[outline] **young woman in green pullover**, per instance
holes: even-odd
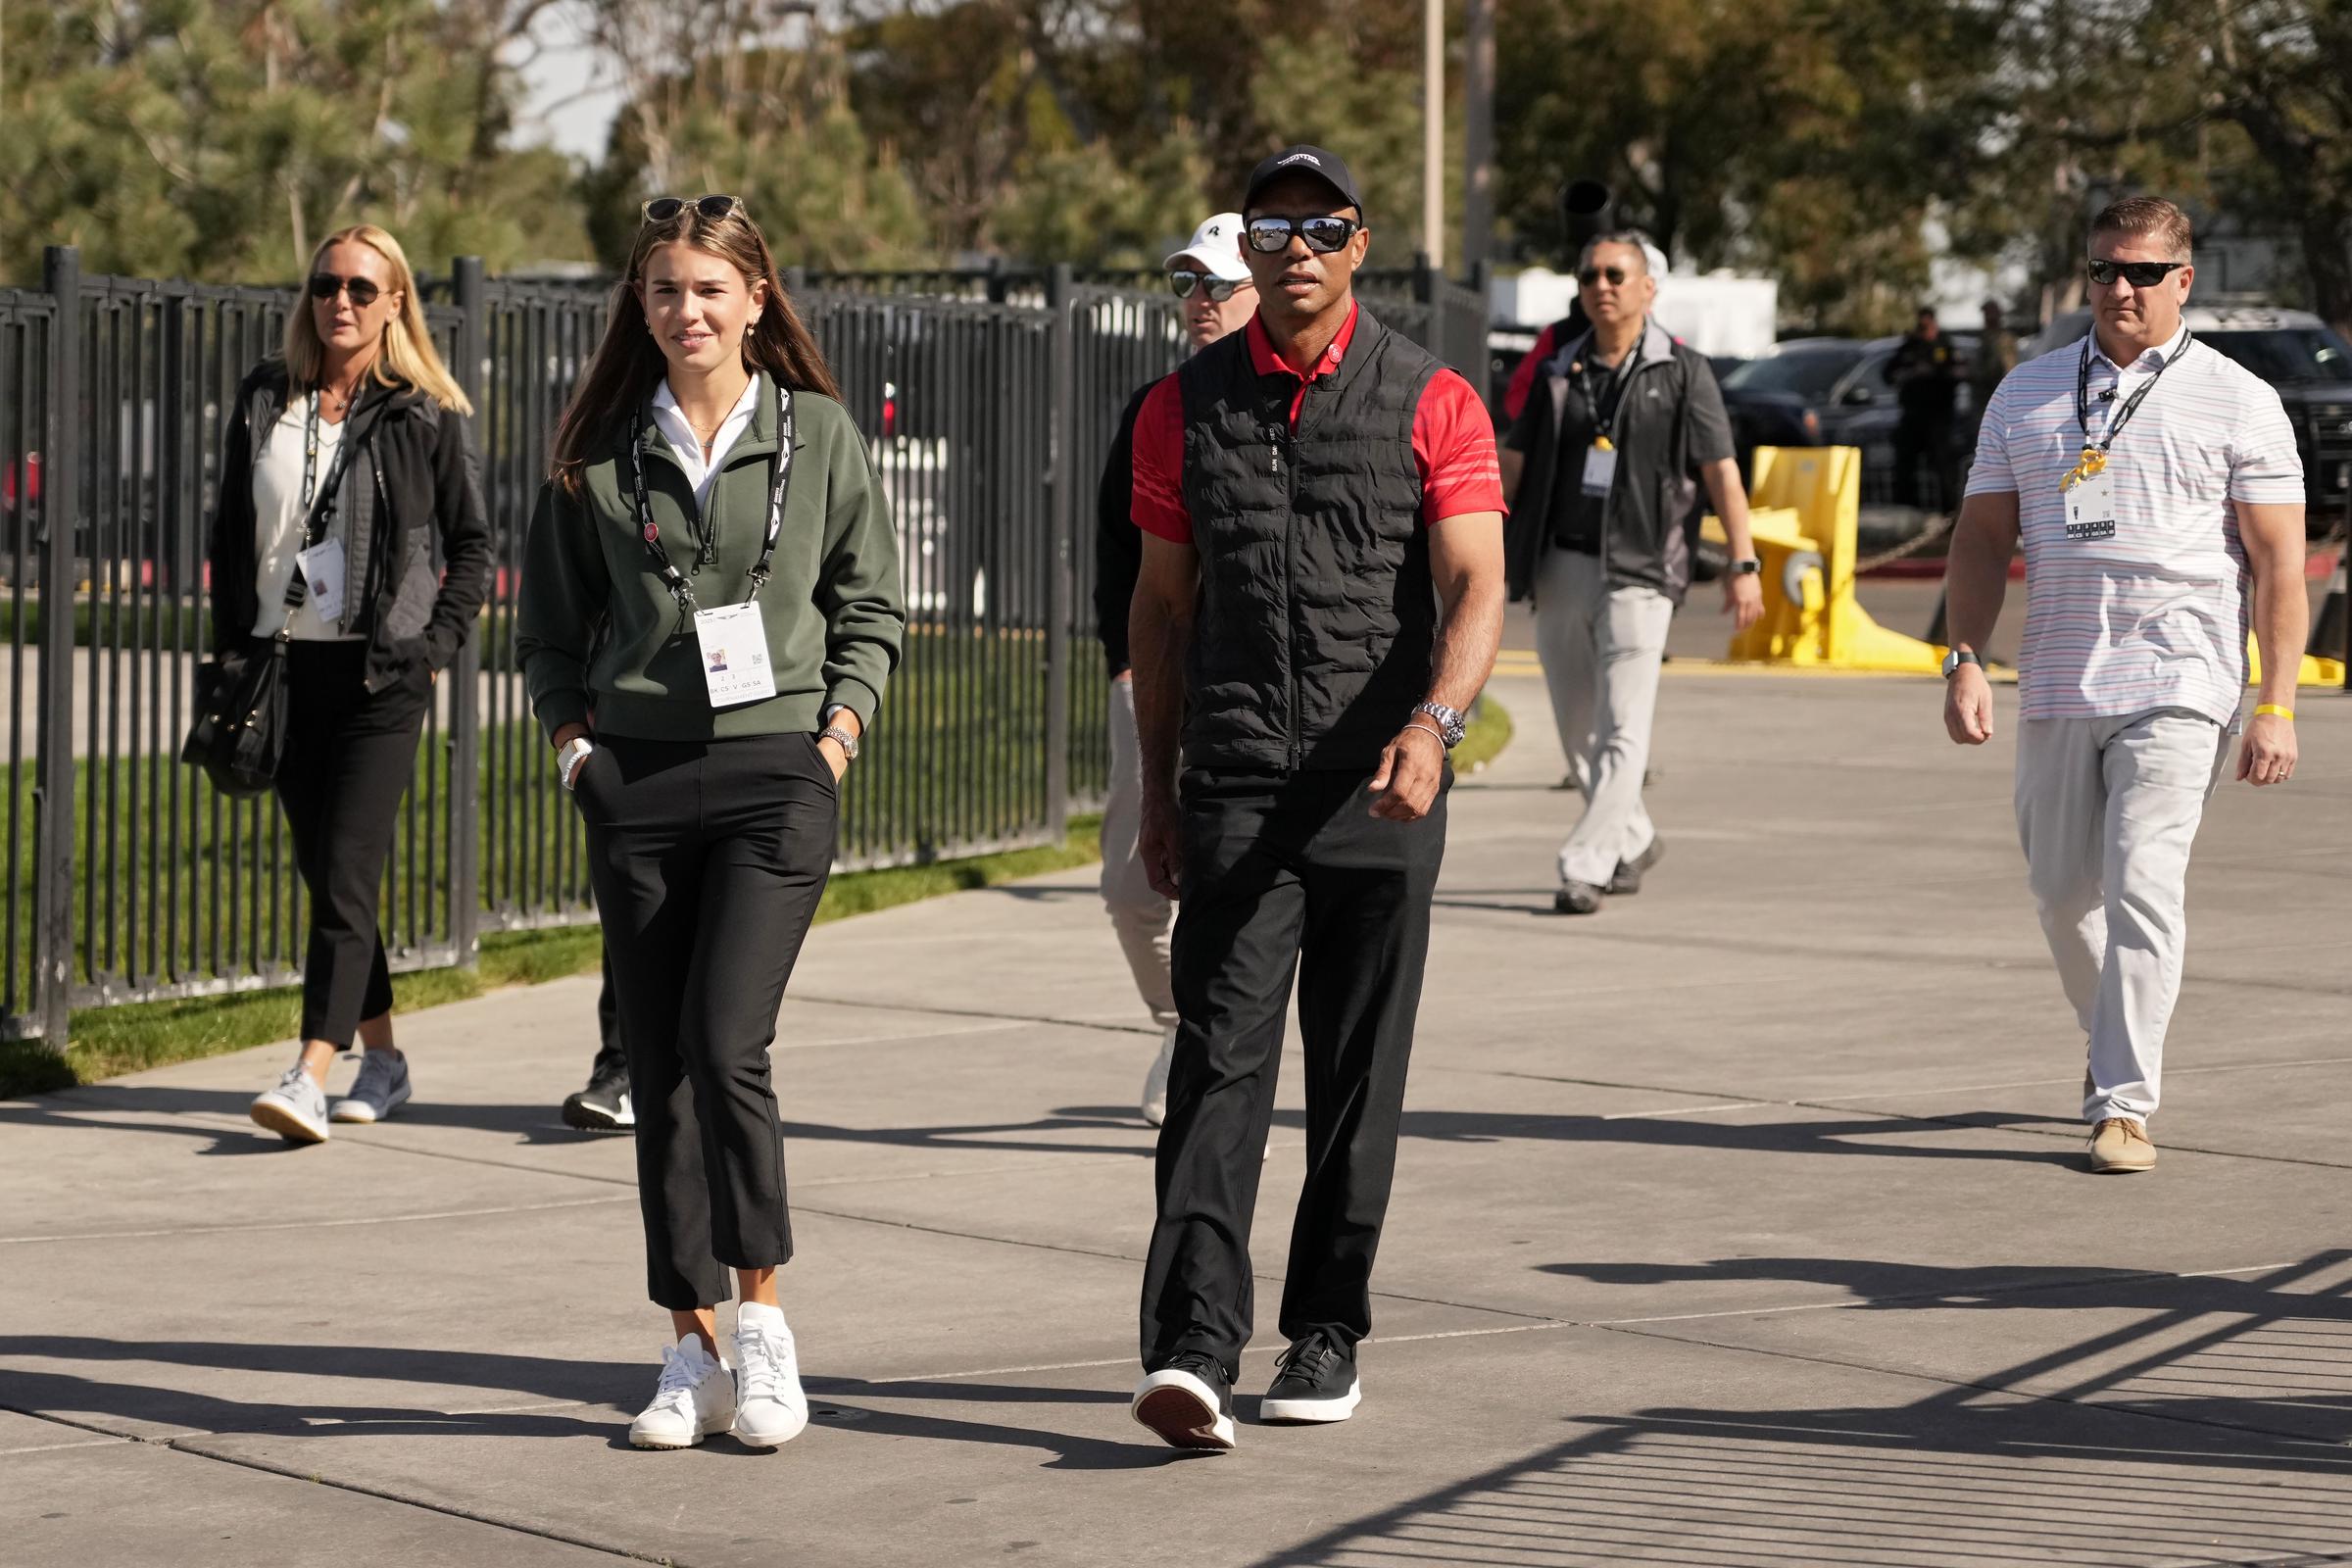
[[[605,925],[629,1066],[651,1298],[671,1312],[673,1337],[654,1397],[630,1428],[638,1447],[684,1447],[729,1426],[743,1443],[772,1448],[804,1429],[808,1408],[774,1276],[792,1252],[778,1114],[767,1055],[784,988],[826,880],[836,844],[838,789],[900,656],[905,624],[895,530],[870,461],[818,348],[786,296],[766,242],[732,196],[650,201],[606,333],[555,438],[552,472],[530,524],[521,583],[516,649],[536,711],[588,831],[591,878]],[[730,1292],[738,1296],[732,1370],[718,1357],[714,1305]]]

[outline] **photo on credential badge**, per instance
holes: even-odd
[[[713,673],[723,672],[728,670],[727,650],[721,645],[713,649],[708,670]]]

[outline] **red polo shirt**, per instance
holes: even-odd
[[[1424,493],[1422,514],[1425,525],[1456,514],[1504,511],[1495,445],[1489,415],[1471,385],[1451,368],[1441,368],[1428,382],[1415,409],[1411,443]],[[1191,543],[1192,521],[1183,487],[1184,418],[1182,396],[1174,374],[1154,385],[1139,412],[1134,435],[1132,514],[1138,527],[1176,543]],[[1287,374],[1297,381],[1289,416],[1294,431],[1307,385],[1339,368],[1351,344],[1359,308],[1351,306],[1349,317],[1309,375],[1302,375],[1280,357],[1261,322],[1254,315],[1244,329],[1253,368],[1259,375]]]

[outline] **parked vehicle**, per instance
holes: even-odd
[[[2293,424],[2307,481],[2307,528],[2316,538],[2352,518],[2352,346],[2316,314],[2264,307],[2190,308],[2183,313],[2184,323],[2195,338],[2242,365],[2277,389]],[[2079,344],[2090,328],[2091,313],[2081,309],[2061,316],[2027,344],[2029,358]]]

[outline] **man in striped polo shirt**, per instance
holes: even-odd
[[[1945,724],[1955,743],[1981,746],[1993,734],[1991,695],[1978,654],[1997,623],[2011,556],[2023,537],[2029,609],[2020,661],[2021,723],[2014,803],[2034,892],[2064,989],[2089,1038],[2084,1103],[2094,1172],[2145,1171],[2156,1159],[2146,1124],[2158,1104],[2162,1045],[2180,981],[2188,855],[2206,801],[2228,767],[2247,672],[2248,618],[2260,647],[2263,685],[2237,753],[2236,777],[2264,787],[2291,778],[2298,753],[2291,705],[2306,633],[2304,484],[2291,426],[2274,389],[2183,329],[2180,315],[2192,281],[2190,220],[2170,201],[2132,197],[2101,212],[2088,236],[2091,336],[2013,370],[1988,403],[1946,572],[1950,627]]]

